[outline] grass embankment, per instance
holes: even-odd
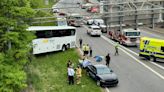
[[[34,90],[34,92],[101,92],[101,91],[100,87],[97,87],[96,83],[86,75],[85,71],[83,70],[82,74],[82,78],[81,82],[83,82],[79,85],[73,84],[75,85],[68,85],[67,78],[67,62],[69,58],[75,65],[75,67],[78,63],[79,56],[76,50],[72,49],[65,52],[56,52],[52,54],[46,55],[41,57],[41,56],[36,58],[30,63],[29,68],[30,78],[29,78],[33,86]]]

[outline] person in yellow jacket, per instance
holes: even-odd
[[[83,52],[83,56],[87,55],[86,54],[86,45],[84,43],[82,48]]]
[[[90,48],[88,44],[86,46],[86,55],[87,57],[90,50]]]
[[[77,84],[80,84],[81,83],[82,71],[82,70],[79,65],[78,65],[76,69],[76,80]]]

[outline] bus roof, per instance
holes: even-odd
[[[164,43],[164,40],[162,39],[153,38],[145,37],[140,38],[143,40],[150,40],[156,42],[161,42],[161,44]]]
[[[30,28],[29,26],[27,30],[30,31],[37,31],[50,30],[56,30],[69,29],[75,29],[75,27],[69,26],[30,26]]]

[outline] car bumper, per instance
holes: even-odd
[[[125,45],[130,46],[138,46],[139,44],[140,43],[132,42],[124,42]]]
[[[118,82],[118,80],[113,80],[115,81],[110,81],[100,82],[100,85],[104,87],[117,86]]]
[[[91,35],[94,35],[97,36],[95,35],[100,36],[101,34],[102,33],[95,32],[91,32]]]

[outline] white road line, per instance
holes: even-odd
[[[164,76],[163,76],[159,73],[154,70],[150,67],[142,62],[132,55],[125,50],[121,48],[118,48],[121,50],[135,60],[146,68],[153,72],[153,73],[159,77],[164,80]],[[111,40],[104,36],[101,36],[103,39],[110,43],[114,45],[114,41],[113,43]],[[129,51],[130,51],[130,50],[129,49]]]
[[[154,62],[149,62],[151,63],[164,70],[164,67]]]
[[[110,92],[112,92],[108,90],[110,89],[106,88],[105,87],[106,92]]]
[[[126,50],[126,51],[130,51],[128,52],[135,54],[133,55],[139,56],[139,54],[131,50],[126,48],[126,47],[120,45],[119,47],[120,47]],[[152,64],[163,70],[164,70],[164,67],[156,63],[152,62],[149,62]],[[104,38],[105,37],[101,37],[105,39],[108,40],[110,40],[108,38],[106,39],[106,37]],[[116,43],[115,42],[111,40],[112,44]]]

